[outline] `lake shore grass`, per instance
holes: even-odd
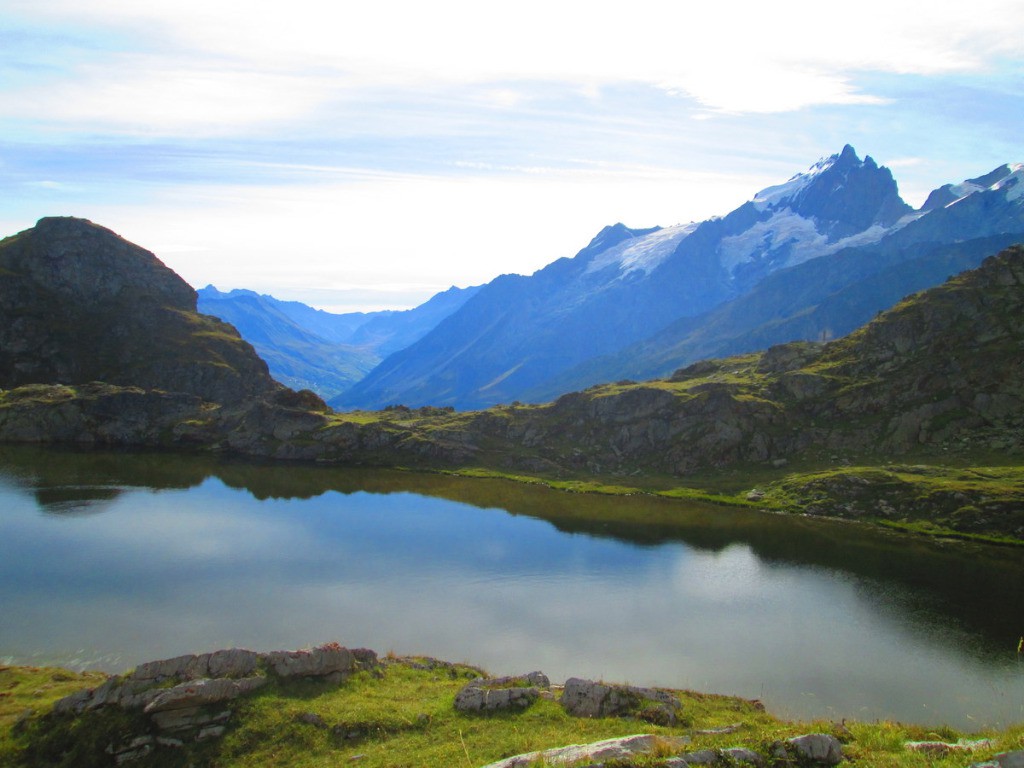
[[[998,753],[1024,749],[1024,724],[966,733],[950,728],[883,722],[786,721],[769,714],[755,701],[688,691],[677,692],[683,706],[680,722],[671,727],[618,718],[581,718],[569,716],[556,701],[541,699],[523,712],[483,715],[460,713],[452,706],[457,690],[482,671],[469,665],[389,656],[378,670],[360,672],[342,683],[276,681],[237,703],[224,737],[156,751],[131,765],[152,766],[295,767],[354,765],[369,768],[408,766],[475,768],[512,755],[639,733],[688,738],[685,751],[744,747],[768,755],[772,742],[808,733],[828,733],[842,741],[844,757],[850,765],[872,767],[964,766],[986,760]],[[12,767],[114,765],[103,745],[115,741],[126,723],[109,707],[74,718],[49,714],[52,703],[71,692],[100,684],[100,673],[75,673],[60,668],[0,667],[0,765]],[[950,749],[947,753],[914,751],[907,743],[927,741],[954,745],[980,741],[984,743]],[[632,759],[629,765],[654,766],[662,764],[666,754]]]
[[[605,478],[596,476],[571,479],[510,473],[482,467],[439,471],[459,477],[500,479],[541,486],[564,492],[617,496],[650,495],[714,505],[858,522],[912,535],[1004,546],[1024,546],[1024,467],[1017,465],[989,465],[920,463],[827,467],[809,465],[796,470],[732,468],[728,473],[705,473],[680,486],[678,478]],[[972,503],[980,499],[996,513],[987,512]]]

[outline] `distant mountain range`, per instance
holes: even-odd
[[[605,228],[572,259],[560,259],[530,276],[505,275],[493,280],[417,342],[390,356],[330,405],[342,408],[379,408],[390,404],[451,406],[472,409],[519,400],[538,403],[601,381],[663,375],[700,358],[753,350],[788,341],[827,339],[848,333],[903,296],[937,284],[1006,245],[1024,240],[1024,165],[1003,166],[982,177],[937,188],[918,211],[903,203],[891,172],[848,146],[783,184],[766,189],[724,217],[676,227],[635,230],[619,224]]]
[[[767,188],[726,216],[668,228],[632,229],[620,223],[603,229],[575,258],[561,258],[530,276],[503,275],[483,286],[445,291],[412,311],[337,315],[246,291],[219,292],[211,286],[199,291],[199,310],[232,323],[268,363],[274,377],[291,387],[312,389],[340,409],[377,409],[396,404],[476,409],[517,401],[541,403],[601,382],[660,377],[697,360],[753,351],[793,340],[826,340],[847,334],[904,297],[978,265],[985,256],[1024,239],[1024,165],[1004,165],[983,176],[935,189],[917,211],[901,199],[891,172],[848,146],[782,184]]]
[[[387,356],[414,343],[473,296],[479,287],[453,288],[436,295],[425,303],[411,310],[334,314],[293,301],[282,301],[270,296],[239,289],[223,293],[211,285],[197,291],[199,311],[233,324],[267,363],[274,378],[293,389],[310,389],[325,398],[333,397],[346,390],[361,379]]]

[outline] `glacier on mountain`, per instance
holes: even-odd
[[[627,240],[599,253],[590,261],[584,274],[592,274],[617,265],[622,277],[636,271],[641,271],[647,276],[673,253],[681,241],[697,228],[697,222],[658,229],[650,233]]]

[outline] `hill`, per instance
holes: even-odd
[[[43,218],[34,227],[0,241],[0,387],[11,388],[29,384],[83,384],[95,381],[190,394],[215,403],[233,403],[280,389],[263,362],[230,325],[196,312],[196,292],[161,262],[153,254],[86,220],[71,218]]]

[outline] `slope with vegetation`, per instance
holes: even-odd
[[[658,725],[644,711],[577,716],[550,695],[534,696],[526,706],[494,711],[463,711],[455,705],[468,682],[484,673],[475,667],[427,658],[387,656],[371,667],[345,676],[302,675],[283,677],[268,672],[267,682],[248,695],[229,701],[199,701],[194,693],[188,712],[155,724],[141,711],[108,702],[77,714],[65,704],[89,697],[82,687],[92,687],[94,696],[111,688],[97,673],[79,674],[57,669],[0,666],[0,763],[11,768],[47,765],[58,768],[128,765],[143,768],[185,766],[314,766],[352,764],[382,768],[401,766],[481,766],[535,752],[649,733],[644,749],[625,760],[603,760],[598,764],[661,767],[695,764],[727,766],[750,761],[763,766],[831,766],[841,760],[854,766],[962,766],[995,758],[1008,768],[1023,756],[1024,728],[1016,727],[967,735],[946,727],[929,728],[891,723],[786,722],[768,714],[758,702],[688,691],[651,692],[680,705],[673,719]],[[523,758],[502,765],[593,764],[592,758],[566,763],[541,757],[535,763]],[[210,678],[191,681],[196,693],[214,682],[232,686],[233,680]],[[217,723],[200,729],[189,728],[190,717]],[[179,688],[168,678],[163,689],[171,697]],[[629,693],[643,689],[608,685],[600,687]],[[139,668],[164,667],[175,660],[148,663]],[[526,678],[502,678],[508,686]]]

